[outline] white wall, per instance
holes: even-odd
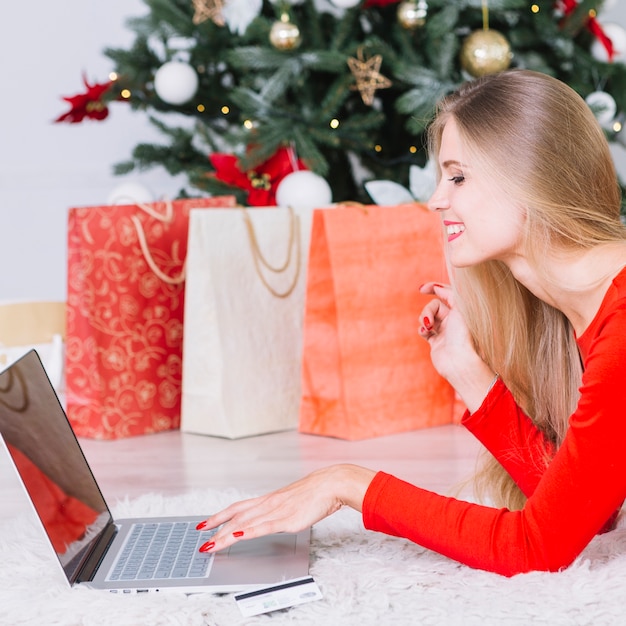
[[[112,68],[112,62],[101,53],[106,46],[128,47],[134,36],[124,25],[125,16],[145,14],[145,5],[139,0],[69,0],[46,2],[10,2],[3,7],[0,59],[4,101],[1,107],[0,168],[0,300],[35,298],[65,300],[66,280],[66,229],[67,209],[72,206],[105,204],[110,192],[124,180],[111,174],[112,164],[127,158],[137,142],[161,139],[142,114],[133,114],[125,103],[113,103],[108,121],[101,122],[87,121],[77,125],[51,123],[70,107],[60,97],[83,92],[82,75],[86,71],[89,82],[104,82]],[[157,197],[174,194],[180,187],[164,171],[131,178],[142,182]]]
[[[139,0],[68,0],[49,2],[10,2],[3,6],[3,31],[0,40],[0,74],[3,86],[3,100],[0,113],[0,299],[65,299],[66,227],[67,209],[72,206],[105,204],[111,191],[124,180],[111,174],[112,164],[127,159],[136,143],[161,139],[142,114],[134,114],[124,103],[112,103],[109,120],[102,122],[85,122],[77,125],[53,124],[52,120],[68,108],[60,96],[82,92],[82,73],[86,72],[91,82],[105,81],[112,65],[102,52],[105,47],[127,47],[134,37],[124,24],[126,17],[145,13],[145,5]],[[180,181],[173,181],[165,172],[156,171],[130,177],[148,187],[156,197],[171,196],[180,189]],[[614,21],[626,26],[626,2],[613,0],[601,16],[603,21]],[[615,150],[619,170],[626,179],[626,151],[619,148]]]

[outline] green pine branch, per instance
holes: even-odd
[[[215,179],[208,155],[216,151],[238,155],[242,168],[255,167],[284,145],[290,145],[309,168],[328,178],[335,200],[367,200],[362,184],[364,177],[393,180],[407,187],[410,165],[425,165],[424,132],[438,100],[468,78],[458,60],[466,36],[483,25],[482,0],[429,0],[425,24],[411,31],[399,23],[396,4],[382,7],[360,5],[343,11],[321,13],[313,0],[287,6],[291,22],[299,26],[302,42],[297,50],[276,50],[269,41],[269,32],[284,7],[264,0],[261,12],[242,35],[208,21],[195,25],[192,0],[144,0],[147,12],[126,22],[136,39],[128,49],[108,48],[103,52],[112,60],[119,75],[118,88],[107,97],[115,98],[123,87],[131,91],[130,105],[140,114],[147,114],[163,136],[163,144],[139,144],[128,160],[115,166],[118,174],[162,165],[172,175],[185,173],[191,187],[211,193],[232,190],[245,202],[245,195]],[[626,116],[626,64],[601,62],[593,58],[589,48],[594,38],[585,25],[591,8],[601,11],[601,1],[581,0],[575,11],[559,19],[554,13],[554,0],[536,0],[538,12],[533,13],[525,0],[489,0],[489,26],[505,35],[513,52],[512,66],[545,72],[567,82],[584,97],[599,88],[612,95],[621,114]],[[198,71],[199,83],[197,94],[182,106],[163,103],[154,90],[154,74],[163,63],[182,56]],[[359,54],[382,54],[381,73],[392,81],[391,87],[378,90],[373,106],[364,105],[346,60]],[[181,114],[189,123],[179,123]]]

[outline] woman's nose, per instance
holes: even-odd
[[[427,202],[427,206],[429,210],[434,212],[439,211],[445,210],[449,208],[449,202],[443,193],[439,184],[430,198]]]

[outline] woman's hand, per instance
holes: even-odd
[[[431,358],[434,366],[440,374],[451,382],[455,380],[458,370],[463,367],[466,361],[473,363],[477,356],[469,331],[461,315],[454,306],[453,295],[451,287],[433,283],[427,283],[420,288],[421,293],[432,294],[437,296],[429,301],[420,314],[421,327],[420,334],[429,342],[431,349]]]
[[[372,470],[352,465],[335,465],[314,472],[304,478],[276,491],[263,496],[235,503],[220,512],[213,515],[198,525],[198,529],[211,529],[223,525],[211,539],[199,549],[204,552],[213,552],[221,550],[243,539],[250,539],[269,534],[284,532],[297,532],[312,525],[346,505],[360,511],[365,494],[375,474]]]
[[[468,328],[462,316],[455,307],[451,286],[434,283],[427,283],[421,286],[420,291],[425,294],[431,294],[435,296],[424,308],[420,315],[421,328],[420,333],[430,344],[432,362],[435,368],[457,391],[470,411],[473,412],[479,408],[496,375],[478,354]]]

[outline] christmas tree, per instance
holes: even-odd
[[[115,76],[107,83],[89,86],[86,94],[67,99],[73,109],[58,120],[77,121],[86,117],[105,119],[111,100],[125,100],[137,111],[148,115],[164,136],[162,145],[137,145],[128,161],[114,165],[118,175],[162,165],[174,176],[183,172],[189,184],[180,195],[235,193],[242,205],[274,204],[277,185],[294,169],[307,169],[328,181],[334,201],[371,201],[372,190],[401,189],[419,200],[426,200],[430,181],[423,133],[439,98],[470,78],[516,66],[550,74],[566,82],[588,101],[612,141],[626,142],[626,71],[623,28],[611,31],[601,25],[601,2],[568,0],[527,2],[518,0],[352,0],[146,0],[147,14],[127,21],[136,36],[131,49],[108,49],[103,52],[115,63]],[[389,181],[381,187],[363,187],[367,181]]]

